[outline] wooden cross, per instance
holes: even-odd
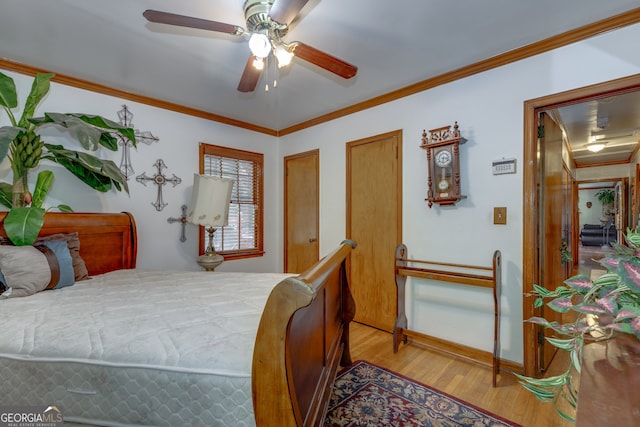
[[[161,211],[168,204],[163,202],[162,188],[167,182],[171,182],[174,187],[181,183],[181,178],[177,177],[173,174],[172,178],[166,178],[162,173],[162,169],[167,167],[162,159],[158,159],[153,165],[157,167],[158,171],[153,177],[148,177],[145,172],[135,178],[136,180],[146,186],[146,181],[153,181],[157,187],[157,198],[156,202],[151,203],[156,209],[157,211]]]
[[[181,217],[176,218],[174,217],[170,217],[166,220],[170,223],[180,222],[180,223],[182,227],[180,240],[181,242],[185,242],[187,240],[185,230],[187,222],[187,205],[182,205],[181,207],[182,213]]]
[[[118,133],[117,136],[119,140],[119,145],[123,146],[120,168],[121,172],[127,181],[130,176],[134,174],[135,172],[131,164],[130,153],[130,148],[132,145],[131,141]],[[136,138],[136,142],[141,142],[150,145],[151,143],[159,141],[159,138],[155,137],[150,131],[139,131],[138,129],[134,129],[134,134]],[[117,113],[120,120],[120,124],[126,127],[133,127],[132,119],[134,115],[130,111],[126,105],[123,105],[123,108]]]

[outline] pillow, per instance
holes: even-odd
[[[42,245],[46,246],[53,251],[58,263],[60,272],[58,281],[54,288],[54,290],[73,285],[75,282],[75,274],[74,272],[71,254],[66,242],[61,240],[51,241],[43,242]]]
[[[65,241],[53,241],[34,246],[22,246],[0,245],[0,269],[6,280],[7,290],[0,296],[8,298],[28,296],[46,289],[60,288],[72,285],[74,281],[74,275],[70,252]]]
[[[84,261],[81,257],[79,252],[80,248],[80,241],[77,232],[66,234],[61,234],[63,233],[39,237],[34,244],[37,245],[37,244],[54,240],[65,240],[71,255],[75,281],[85,280],[89,278],[88,270]],[[12,243],[7,237],[0,237],[0,245],[12,245]]]
[[[39,237],[34,244],[55,240],[63,240],[66,242],[71,255],[75,277],[75,281],[90,279],[86,265],[80,254],[80,240],[77,232],[72,233],[64,234],[54,234],[52,235]]]

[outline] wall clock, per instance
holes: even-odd
[[[454,127],[446,126],[430,130],[427,135],[427,131],[423,131],[421,148],[426,150],[429,173],[427,188],[428,192],[426,199],[430,208],[436,203],[440,205],[453,205],[459,200],[466,197],[460,194],[459,145],[467,141],[460,135],[458,123],[455,121]]]

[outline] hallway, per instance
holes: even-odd
[[[578,250],[578,265],[574,267],[576,269],[575,274],[584,274],[588,276],[593,280],[594,280],[607,270],[597,262],[597,261],[614,252],[613,248],[609,246],[585,246],[579,245]]]

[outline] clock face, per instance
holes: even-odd
[[[443,150],[438,151],[435,156],[435,162],[437,166],[442,167],[448,166],[451,163],[452,159],[451,153],[447,150],[443,149]]]

